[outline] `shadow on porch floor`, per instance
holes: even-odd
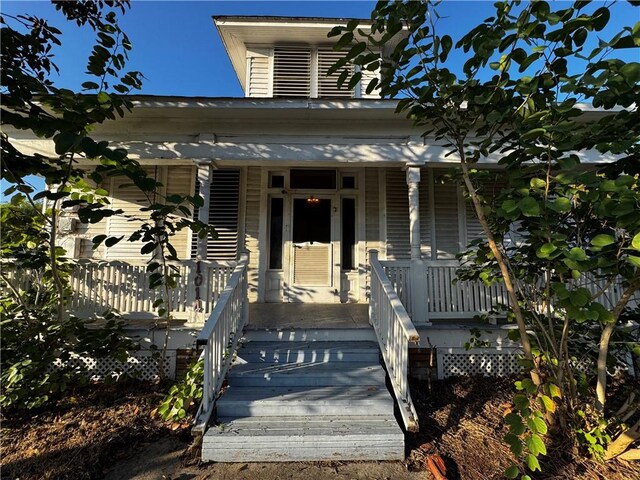
[[[255,303],[249,305],[249,320],[248,329],[316,328],[324,329],[353,328],[371,328],[368,319],[368,304],[329,304],[275,303]]]

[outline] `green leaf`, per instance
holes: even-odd
[[[528,398],[524,395],[515,395],[513,399],[515,405],[517,409],[521,411],[529,407],[529,402]]]
[[[640,251],[640,233],[637,233],[633,238],[631,243],[631,247],[636,250]]]
[[[539,435],[533,432],[526,440],[527,447],[530,453],[536,457],[541,454],[546,456],[546,447],[543,441]]]
[[[569,252],[568,257],[576,261],[583,261],[588,259],[586,253],[583,249],[578,247],[573,247]]]
[[[110,102],[112,100],[111,99],[110,95],[105,92],[101,92],[97,94],[96,98],[99,104],[106,104]]]
[[[546,129],[542,128],[535,128],[521,135],[521,139],[524,140],[532,140],[537,138],[545,134],[546,133]]]
[[[521,440],[515,435],[509,432],[504,438],[505,443],[507,443],[510,447],[511,452],[517,457],[522,453],[523,446]]]
[[[550,258],[553,253],[557,250],[557,247],[552,243],[546,243],[537,249],[536,254],[539,258],[546,259]]]
[[[516,465],[512,465],[506,469],[504,473],[505,477],[509,479],[514,479],[518,476],[519,472],[519,470]]]
[[[509,200],[504,201],[501,206],[501,207],[506,213],[510,213],[514,211],[518,208],[518,203],[513,200],[509,199]]]
[[[591,245],[595,246],[593,247],[601,248],[612,244],[615,243],[615,239],[613,236],[605,234],[597,234],[591,241]]]
[[[546,181],[540,178],[532,178],[530,181],[530,186],[535,189],[542,189],[546,187],[547,183]]]
[[[537,456],[535,456],[531,454],[527,454],[525,460],[527,466],[531,471],[535,471],[537,470],[541,471],[540,465],[536,457]]]
[[[571,211],[571,201],[567,198],[563,197],[559,197],[550,203],[549,206],[551,209],[559,213],[563,213]]]
[[[534,217],[539,216],[540,212],[539,204],[534,198],[530,197],[524,197],[517,203],[523,215],[527,217]]]
[[[625,260],[630,264],[634,266],[635,267],[640,268],[640,257],[631,255],[628,255]]]

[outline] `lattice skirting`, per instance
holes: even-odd
[[[439,379],[455,376],[468,376],[473,375],[496,376],[504,376],[521,372],[521,368],[518,362],[518,351],[515,349],[505,349],[501,350],[491,349],[476,349],[466,350],[463,348],[439,348],[437,351],[437,370]]]
[[[132,356],[128,358],[126,362],[121,362],[111,358],[96,358],[76,356],[65,362],[66,366],[79,368],[85,371],[88,376],[91,380],[102,380],[108,374],[112,372],[120,373],[130,375],[140,379],[153,381],[159,379],[159,371],[160,363],[159,352],[154,352],[146,350],[137,352]],[[166,352],[164,367],[164,374],[165,378],[174,379],[176,371],[176,350],[170,350]],[[60,367],[63,365],[63,361],[58,361],[56,366]]]

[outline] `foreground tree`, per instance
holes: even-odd
[[[509,299],[509,314],[516,322],[530,378],[519,382],[514,411],[506,418],[511,430],[506,439],[517,456],[523,455],[530,471],[539,470],[538,456],[547,452],[542,437],[557,420],[560,432],[584,443],[592,453],[603,456],[608,434],[626,430],[624,421],[607,428],[605,405],[611,338],[619,333],[625,310],[640,287],[640,193],[639,134],[640,64],[619,59],[616,53],[640,46],[640,24],[620,28],[610,39],[593,41],[608,24],[614,4],[592,5],[582,0],[554,11],[548,2],[496,2],[494,13],[457,41],[439,32],[438,2],[381,2],[373,9],[371,35],[359,30],[356,20],[333,30],[331,36],[341,35],[336,48],[351,46],[347,57],[332,68],[335,72],[350,63],[372,70],[381,69],[381,79],[370,82],[368,92],[378,87],[383,97],[399,99],[398,108],[458,160],[460,178],[487,237],[466,254],[468,268],[460,272],[460,278],[504,283]],[[489,156],[501,156],[506,186],[496,198],[489,198],[485,184],[487,174],[474,166]],[[447,68],[447,59],[453,50],[466,61],[460,73]],[[607,156],[607,165],[594,168],[582,164],[581,156]],[[609,112],[594,119],[585,111],[584,102]],[[402,37],[393,49],[384,46],[398,34]],[[515,465],[506,474],[512,479],[519,474]],[[350,78],[351,87],[362,78],[359,72]],[[586,367],[594,376],[582,376],[578,367]],[[626,434],[637,440],[637,425]],[[353,44],[356,32],[365,40]],[[616,346],[637,348],[632,342]],[[611,296],[614,286],[619,294]]]
[[[129,0],[100,1],[52,2],[65,19],[96,33],[96,43],[87,61],[87,74],[92,79],[82,84],[82,94],[55,87],[50,74],[58,69],[52,59],[55,47],[61,45],[61,32],[42,19],[31,16],[2,16],[2,135],[2,177],[12,184],[5,194],[16,194],[2,213],[3,227],[11,233],[3,238],[2,257],[11,260],[11,268],[3,271],[3,343],[2,374],[4,389],[2,405],[37,406],[78,376],[67,375],[62,382],[49,375],[55,359],[66,360],[73,354],[107,354],[121,351],[120,347],[131,345],[116,338],[121,324],[113,312],[107,312],[105,329],[88,331],[84,323],[67,311],[68,278],[72,265],[58,241],[60,214],[67,209],[75,209],[81,222],[94,224],[109,216],[123,214],[110,208],[106,192],[98,186],[107,178],[116,175],[125,176],[146,195],[149,205],[140,212],[141,226],[126,240],[143,241],[142,254],[154,253],[148,266],[151,286],[162,289],[161,299],[154,304],[168,328],[171,312],[169,289],[175,286],[177,270],[167,262],[178,258],[170,238],[181,228],[191,228],[197,233],[208,234],[208,227],[191,219],[192,206],[201,204],[201,197],[175,195],[165,198],[159,195],[161,184],[149,176],[138,162],[128,158],[126,150],[110,148],[107,141],[97,142],[89,135],[95,125],[124,115],[133,106],[126,94],[141,87],[142,73],[124,70],[132,44],[118,25],[117,13],[124,13],[129,6]],[[6,126],[30,131],[36,136],[53,140],[56,155],[51,157],[25,152],[13,144],[5,130]],[[46,183],[45,190],[37,192],[28,182],[29,175],[39,175]],[[94,237],[95,247],[104,242],[108,248],[124,238]],[[33,207],[29,221],[20,222],[18,213],[27,204]],[[39,200],[44,200],[46,209],[34,208]],[[105,341],[104,335],[115,335],[111,341]]]

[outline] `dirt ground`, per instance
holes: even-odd
[[[139,386],[119,387],[97,387],[69,397],[54,407],[33,415],[3,419],[1,433],[1,474],[3,479],[72,479],[209,480],[422,480],[434,478],[426,470],[425,455],[438,452],[445,460],[448,479],[479,480],[503,478],[502,473],[509,462],[508,448],[501,441],[506,429],[502,418],[508,406],[513,381],[481,378],[461,378],[435,382],[431,386],[417,381],[412,384],[412,392],[420,418],[421,432],[407,437],[407,459],[403,462],[327,462],[212,464],[198,465],[193,449],[189,450],[188,431],[170,429],[149,416],[163,394]],[[543,463],[544,479],[588,479],[625,480],[640,477],[640,466],[615,461],[604,465],[588,460],[575,460],[564,445],[549,445],[549,455]]]

